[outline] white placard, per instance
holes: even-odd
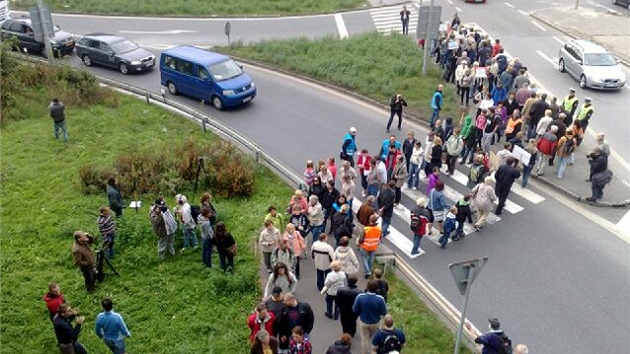
[[[522,163],[524,165],[528,165],[530,161],[531,155],[531,154],[517,145],[515,145],[512,152],[512,156]]]

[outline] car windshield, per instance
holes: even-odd
[[[229,59],[224,61],[210,66],[209,69],[213,77],[214,81],[222,81],[230,79],[238,76],[242,74],[242,69],[231,59]]]
[[[138,45],[128,40],[124,40],[112,43],[111,42],[111,47],[114,52],[117,53],[124,53],[132,51],[138,48]]]
[[[612,55],[608,53],[587,53],[584,55],[585,59],[585,65],[592,66],[613,66],[617,64],[616,61]]]

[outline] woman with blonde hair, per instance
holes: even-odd
[[[339,309],[336,303],[337,292],[341,288],[347,286],[346,274],[343,270],[342,264],[339,260],[331,262],[331,272],[326,277],[322,291],[321,289],[321,294],[326,296],[326,317],[331,319],[338,320],[339,316]],[[333,304],[335,305],[333,314]]]
[[[488,215],[494,206],[494,201],[498,199],[492,186],[492,176],[488,176],[484,179],[484,183],[479,184],[473,188],[472,193],[474,200],[474,204],[478,211],[479,218],[474,227],[478,233],[485,223]]]
[[[283,238],[286,242],[287,247],[292,250],[295,257],[294,272],[297,278],[299,279],[300,273],[300,265],[299,267],[300,259],[300,255],[305,251],[306,247],[304,239],[300,233],[296,228],[294,224],[288,223],[285,229],[285,234],[284,232]]]
[[[353,250],[349,245],[350,240],[346,235],[340,239],[339,245],[334,253],[334,261],[340,261],[345,272],[349,275],[358,273],[359,269],[359,263],[356,255]]]

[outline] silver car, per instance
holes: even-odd
[[[626,77],[621,68],[617,59],[603,47],[587,40],[570,40],[559,50],[559,61],[558,65],[559,71],[568,73],[579,81],[580,87],[585,88],[592,88],[606,90],[617,90],[622,88],[626,82]]]

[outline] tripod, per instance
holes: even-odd
[[[200,173],[203,171],[204,174],[207,182],[209,186],[210,184],[210,177],[207,170],[204,167],[204,158],[199,156],[198,161],[198,167],[196,173],[195,182],[193,192],[196,195]]]
[[[104,270],[104,264],[106,263],[111,270],[116,276],[120,276],[120,275],[113,266],[109,260],[105,255],[105,249],[102,248],[96,251],[97,257],[96,279],[101,283],[104,279],[105,275]]]

